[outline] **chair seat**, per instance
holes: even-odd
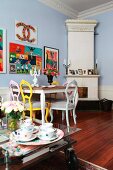
[[[57,102],[52,102],[51,105],[51,109],[56,110],[66,110],[66,107],[67,101],[61,101]],[[68,106],[68,110],[70,110],[74,109],[74,104],[69,104]]]
[[[41,103],[39,101],[35,101],[35,103],[33,100],[32,105],[33,109],[40,108],[41,108]],[[29,104],[30,103],[25,103],[25,107],[26,109],[30,109]],[[47,104],[44,106],[47,107]]]

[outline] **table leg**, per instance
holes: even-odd
[[[71,146],[69,149],[68,147],[65,151],[66,162],[67,164],[68,170],[79,170],[79,162],[73,148]]]
[[[42,119],[42,124],[46,123],[45,122],[45,94],[42,90],[40,98],[41,103],[41,107]]]

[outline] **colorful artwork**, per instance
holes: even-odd
[[[0,73],[5,73],[6,71],[6,30],[0,28]]]
[[[42,70],[42,49],[28,46],[20,45],[21,44],[10,43],[9,46],[9,72],[12,73],[24,74],[28,74],[30,73],[30,69],[33,69],[36,65],[37,70]]]
[[[23,22],[15,21],[15,40],[17,40],[27,42],[33,44],[37,44],[37,28],[33,26],[26,24]]]
[[[52,68],[56,68],[58,71],[59,67],[59,50],[54,48],[44,46],[44,59],[45,57],[44,66],[46,68],[50,68],[48,69]]]

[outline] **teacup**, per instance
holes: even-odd
[[[39,130],[42,131],[46,131],[48,128],[53,129],[53,123],[45,123],[42,125],[40,125]]]
[[[34,125],[27,125],[23,124],[21,127],[22,130],[32,131],[31,130],[33,131],[34,127]]]
[[[47,128],[45,132],[45,130],[43,131],[44,130],[40,131],[39,130],[39,135],[43,138],[49,138],[50,139],[54,137],[55,135],[56,137],[56,129],[52,128]]]
[[[27,125],[27,126],[32,124],[32,120],[29,118],[25,120],[24,119],[24,124]]]
[[[27,140],[31,138],[33,133],[33,130],[21,129],[20,129],[15,132],[15,136],[16,140]]]

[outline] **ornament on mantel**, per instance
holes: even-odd
[[[63,66],[65,67],[66,71],[66,76],[68,73],[68,68],[69,68],[71,64],[70,60],[68,64],[67,63],[65,59],[64,58]]]

